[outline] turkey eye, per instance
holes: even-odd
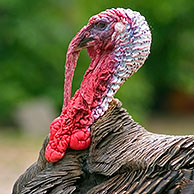
[[[102,22],[98,22],[94,24],[94,28],[100,30],[104,30],[105,29],[107,24]]]

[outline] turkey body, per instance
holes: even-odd
[[[91,144],[89,149],[76,151],[69,149],[64,157],[59,161],[55,163],[51,163],[46,160],[44,156],[45,148],[49,139],[47,136],[44,142],[37,161],[22,174],[16,182],[13,189],[13,194],[30,194],[41,193],[60,194],[64,193],[85,194],[105,194],[119,193],[138,194],[148,194],[177,193],[194,194],[194,136],[174,136],[155,134],[149,132],[136,122],[134,122],[130,115],[121,107],[121,103],[117,100],[113,100],[105,114],[96,121],[91,127]]]

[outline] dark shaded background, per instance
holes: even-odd
[[[138,11],[145,16],[151,28],[153,39],[151,54],[142,69],[125,83],[116,96],[123,102],[123,106],[127,108],[131,115],[138,121],[144,122],[148,116],[157,113],[162,113],[167,114],[171,112],[190,114],[194,113],[194,27],[193,23],[194,19],[194,0],[160,0],[156,1],[150,0],[145,1],[119,0],[108,1],[102,0],[94,2],[87,0],[35,0],[31,1],[13,0],[1,0],[0,3],[0,126],[15,126],[13,112],[18,103],[24,102],[37,97],[45,97],[51,100],[59,113],[63,100],[63,92],[64,66],[65,56],[69,42],[88,20],[92,16],[107,8],[118,7],[130,8]],[[73,93],[79,87],[84,73],[90,61],[85,50],[83,51],[79,60],[73,84]]]

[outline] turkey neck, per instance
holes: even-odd
[[[138,13],[132,13],[134,12],[128,14],[132,14],[132,22],[126,23],[119,22],[115,24],[115,31],[112,35],[108,45],[103,45],[103,42],[100,46],[97,44],[92,47],[86,48],[88,49],[88,53],[91,59],[91,63],[89,67],[84,76],[80,89],[77,90],[73,98],[67,103],[69,98],[67,94],[64,100],[64,104],[62,114],[66,114],[68,109],[71,110],[71,115],[75,115],[80,114],[77,118],[81,118],[84,114],[88,121],[83,121],[87,126],[92,124],[93,121],[103,115],[108,108],[110,102],[111,102],[114,95],[118,90],[122,84],[140,68],[148,57],[150,50],[151,38],[151,34],[145,18]],[[74,53],[72,52],[79,42],[77,38],[79,35],[85,29],[84,27],[72,41],[69,47],[70,51],[68,57],[73,59],[66,61],[74,61],[73,68],[75,68],[77,59],[80,53],[77,53],[73,56]],[[71,84],[66,84],[65,90],[71,91],[67,86]],[[66,67],[67,74],[68,72]]]
[[[113,93],[112,96],[108,96],[109,86],[111,82],[112,78],[112,74],[113,75],[115,71],[115,67],[117,63],[113,58],[111,58],[110,52],[105,51],[96,54],[95,57],[91,57],[91,63],[89,67],[85,73],[81,86],[75,93],[75,94],[70,100],[67,106],[68,107],[63,108],[62,114],[66,114],[69,109],[71,109],[74,114],[78,116],[78,113],[81,117],[79,118],[82,119],[82,124],[89,125],[91,125],[93,121],[103,114],[108,108],[108,101],[109,103],[112,99]],[[84,116],[85,116],[85,118],[80,118]],[[84,119],[87,118],[84,122]]]
[[[129,77],[129,72],[128,74],[127,69],[122,69],[125,65],[126,57],[123,56],[118,59],[118,50],[116,46],[112,51],[110,50],[101,50],[100,52],[96,52],[96,49],[92,48],[88,48],[88,52],[91,59],[91,63],[89,67],[85,73],[81,86],[75,93],[75,94],[72,98],[68,104],[66,108],[63,108],[62,114],[67,114],[67,109],[74,109],[75,115],[79,114],[84,115],[91,121],[89,122],[84,122],[88,124],[86,125],[91,125],[93,121],[103,115],[108,108],[109,104],[112,100],[113,96],[120,87],[125,80]]]
[[[104,114],[108,108],[110,102],[112,101],[113,97],[123,83],[131,76],[142,66],[148,55],[149,51],[150,42],[150,38],[149,34],[144,36],[143,38],[138,38],[141,34],[141,30],[135,32],[133,28],[129,25],[126,25],[124,31],[117,36],[116,43],[113,48],[108,50],[98,49],[94,47],[88,49],[88,53],[91,59],[91,63],[88,69],[85,74],[80,88],[77,92],[80,100],[79,105],[86,105],[91,112],[92,121],[98,118]]]
[[[130,25],[126,25],[124,31],[118,35],[115,46],[111,49],[107,50],[103,49],[98,49],[94,47],[88,48],[88,53],[91,59],[91,63],[89,67],[84,76],[80,89],[77,90],[74,96],[70,101],[68,108],[73,109],[80,113],[83,111],[84,115],[88,114],[87,118],[91,122],[84,122],[91,125],[93,121],[103,115],[108,108],[109,104],[112,100],[113,97],[123,83],[141,67],[146,59],[149,52],[150,40],[150,36],[148,35],[142,38],[139,38],[140,34],[140,30],[135,33]],[[67,109],[65,108],[62,113],[65,114]],[[134,39],[134,35],[136,35]]]
[[[91,59],[91,63],[90,66],[86,72],[84,76],[84,78],[81,84],[80,93],[84,100],[88,105],[89,106],[91,111],[92,111],[92,115],[93,119],[97,119],[98,117],[103,115],[104,113],[108,108],[108,104],[112,99],[113,94],[112,94],[109,99],[107,95],[108,92],[110,83],[111,83],[112,77],[115,71],[116,62],[112,57],[111,59],[110,52],[108,55],[107,51],[105,51],[99,53],[95,55],[95,57]]]

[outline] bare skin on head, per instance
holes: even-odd
[[[50,126],[50,140],[45,151],[45,157],[50,162],[56,162],[64,156],[67,148],[70,148],[76,150],[87,149],[90,145],[90,127],[94,121],[104,114],[108,107],[114,95],[121,85],[142,66],[149,54],[151,42],[151,34],[145,18],[138,13],[131,10],[118,8],[119,9],[112,9],[102,12],[97,15],[92,17],[87,25],[83,27],[70,43],[67,54],[65,72],[64,103],[61,115],[52,122]],[[71,93],[71,85],[73,76],[80,50],[84,48],[87,48],[91,61],[90,65],[84,76],[81,86],[76,92],[74,96],[70,99]]]

